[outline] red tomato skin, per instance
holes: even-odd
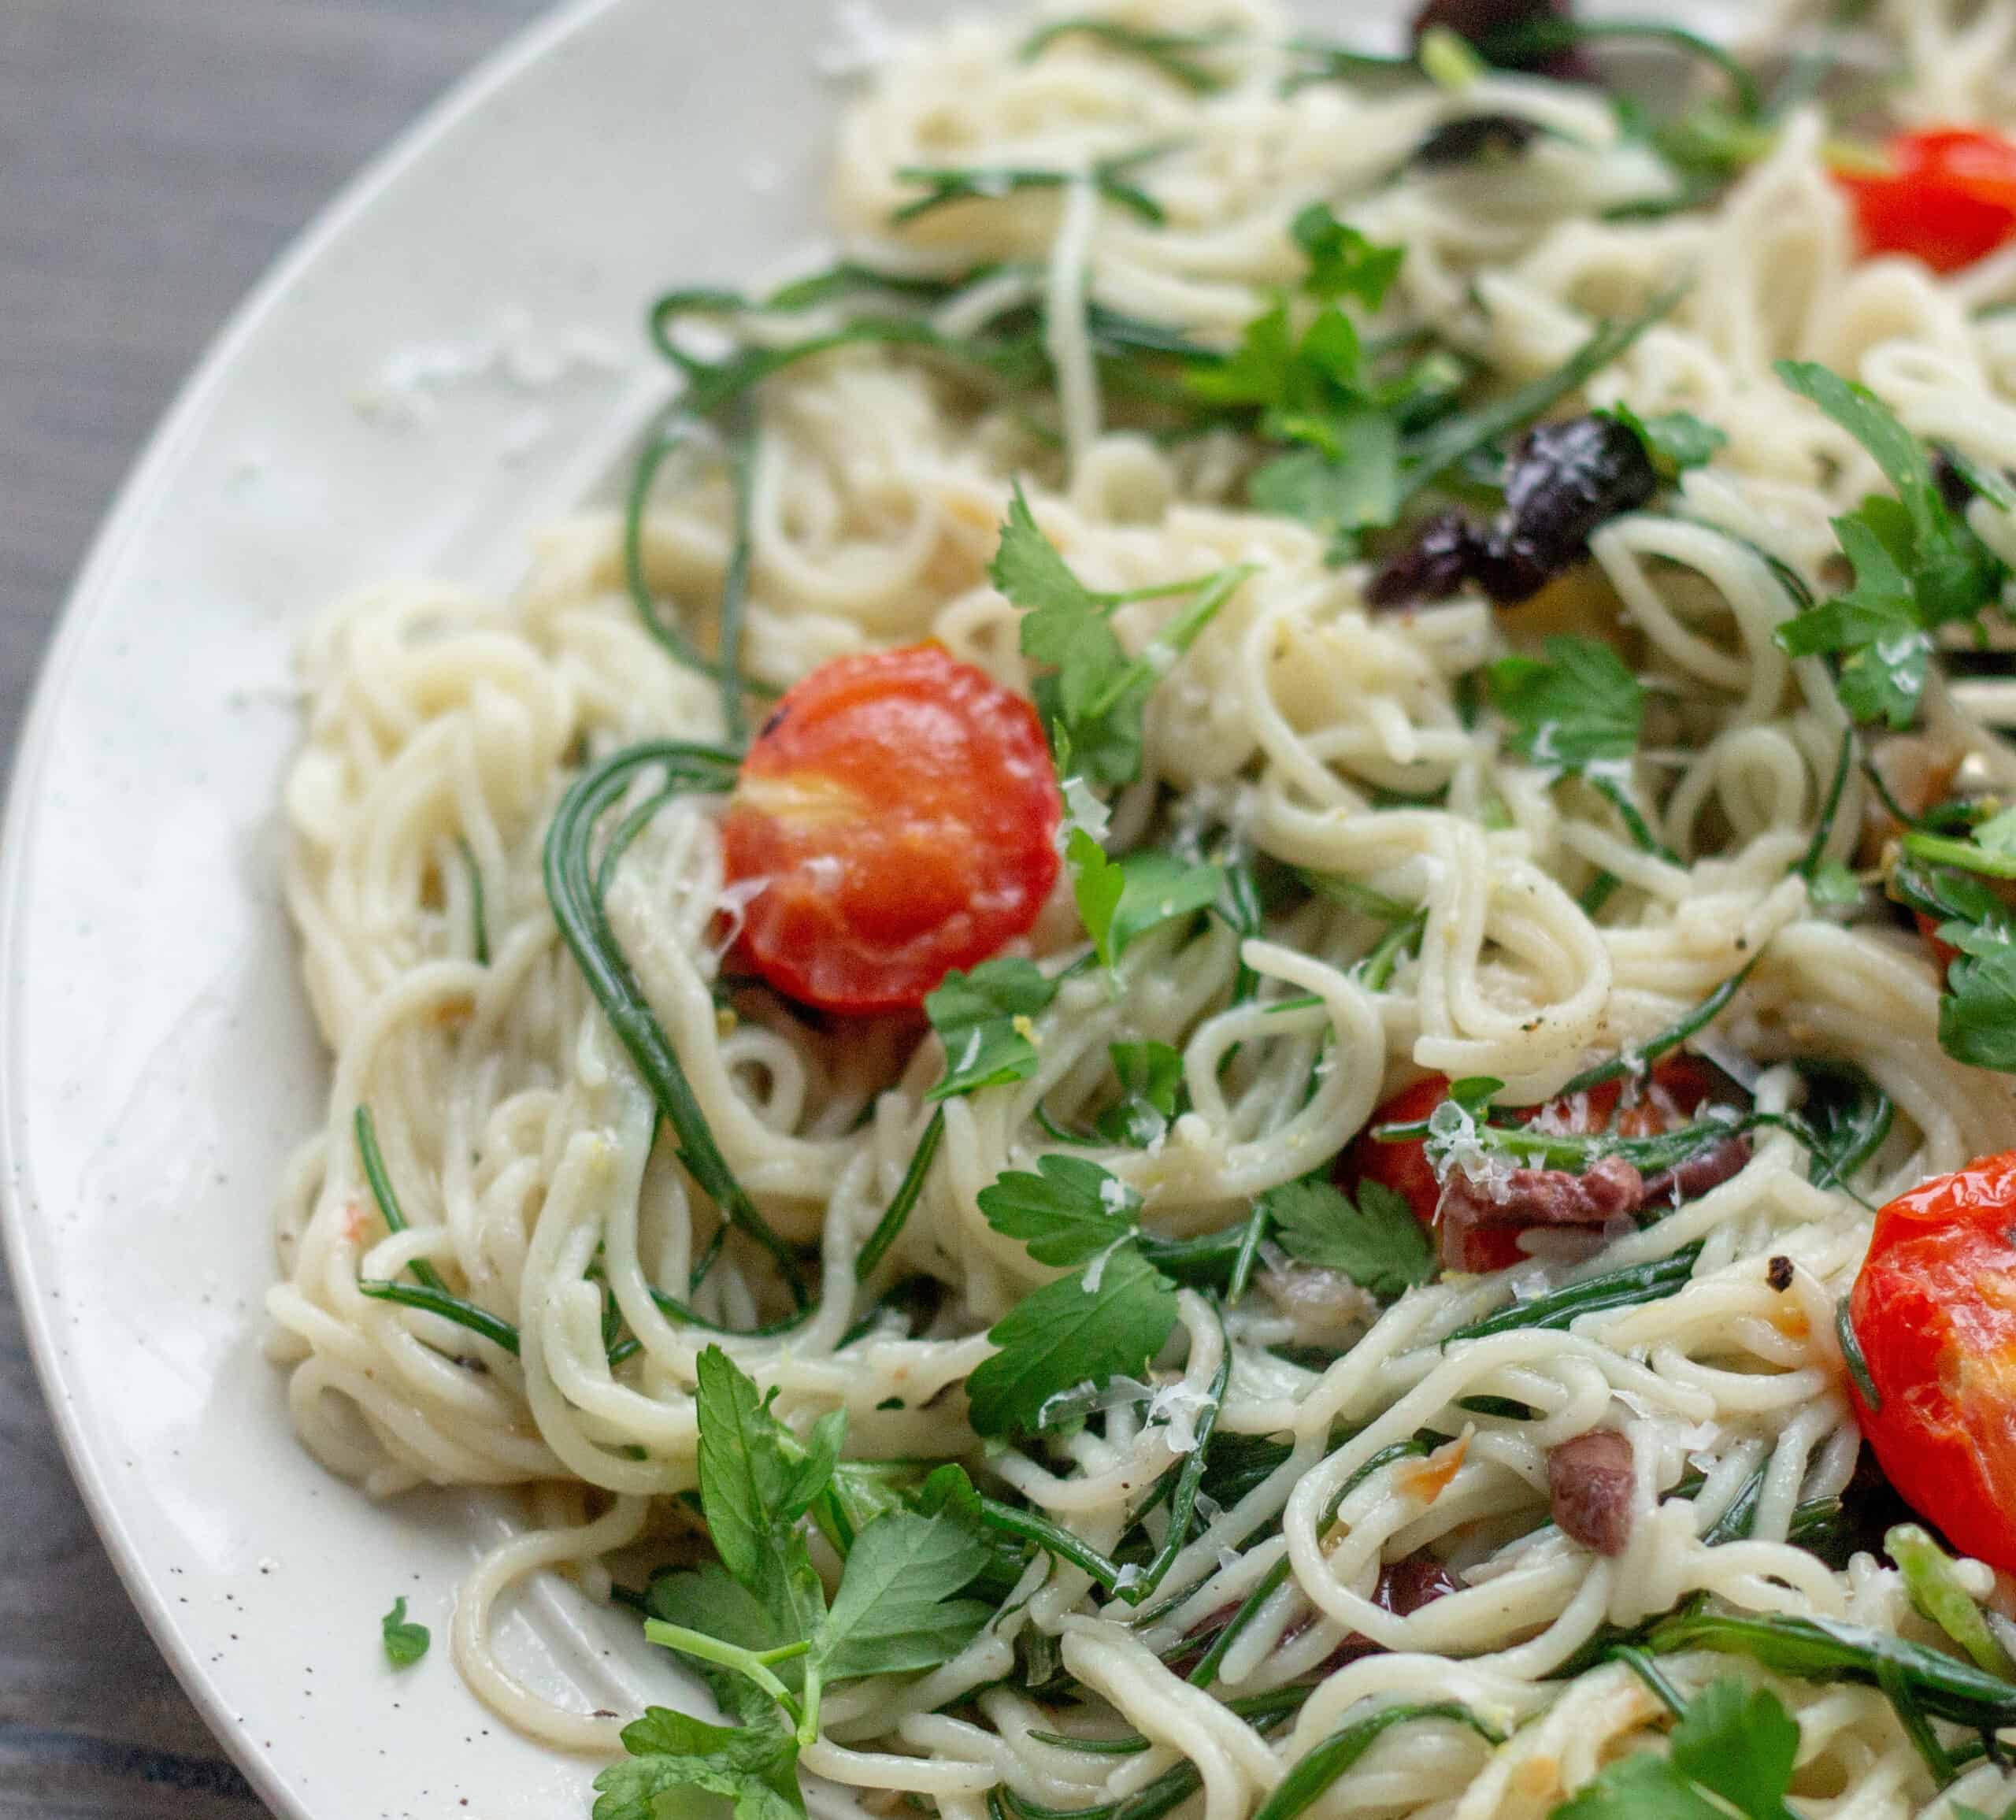
[[[1942,980],[1954,962],[1959,958],[1959,951],[1938,936],[1939,921],[1927,913],[1919,910],[1914,912],[1914,920],[1934,960]]]
[[[1418,1222],[1432,1232],[1439,1229],[1442,1191],[1422,1142],[1386,1143],[1373,1137],[1372,1130],[1384,1124],[1414,1123],[1427,1118],[1447,1095],[1450,1083],[1444,1076],[1432,1074],[1389,1099],[1373,1112],[1368,1127],[1345,1153],[1342,1177],[1351,1185],[1369,1178],[1396,1191],[1407,1200]],[[1651,1092],[1625,1110],[1618,1121],[1618,1129],[1627,1136],[1655,1135],[1669,1127],[1669,1111],[1683,1119],[1691,1116],[1721,1087],[1721,1076],[1709,1064],[1677,1051],[1658,1060],[1650,1072]],[[1624,1082],[1614,1080],[1587,1090],[1573,1106],[1563,1107],[1563,1129],[1592,1133],[1609,1125],[1622,1096]],[[1488,1228],[1472,1236],[1469,1254],[1482,1270],[1505,1269],[1528,1260],[1516,1230]]]
[[[1936,271],[1950,273],[1971,265],[2016,236],[2016,146],[1995,134],[1976,129],[1940,128],[1898,135],[1885,147],[1888,169],[1879,172],[1836,171],[1836,180],[1853,204],[1864,253],[1899,253],[1915,256]]]
[[[1395,1191],[1407,1201],[1418,1223],[1432,1232],[1436,1226],[1441,1189],[1422,1141],[1383,1143],[1373,1134],[1380,1125],[1425,1121],[1447,1097],[1451,1083],[1447,1077],[1433,1073],[1391,1097],[1374,1110],[1367,1128],[1346,1151],[1341,1173],[1351,1185],[1370,1179]]]
[[[1850,1295],[1850,1321],[1880,1400],[1873,1410],[1851,1379],[1850,1389],[1863,1432],[1885,1473],[1902,1496],[1961,1550],[2003,1571],[2016,1572],[2016,1151],[1977,1161],[1901,1195],[1879,1211],[1868,1253]]]
[[[738,945],[743,962],[791,999],[847,1014],[916,1010],[951,968],[971,968],[1032,926],[1058,877],[1062,799],[1040,723],[1032,705],[932,643],[830,661],[788,691],[751,745],[722,826],[728,884],[750,888]]]

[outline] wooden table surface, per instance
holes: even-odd
[[[0,0],[0,749],[8,750],[60,600],[116,485],[187,369],[236,300],[346,177],[472,63],[542,8],[544,0]],[[0,1820],[251,1820],[262,1811],[165,1668],[109,1566],[73,1490],[25,1350],[11,1292],[0,1273]]]

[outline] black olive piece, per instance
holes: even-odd
[[[1414,16],[1412,39],[1417,45],[1428,32],[1438,28],[1451,32],[1476,46],[1540,22],[1567,21],[1573,17],[1570,0],[1427,0]],[[1567,46],[1527,56],[1498,59],[1506,66],[1525,69],[1565,81],[1594,80],[1593,66],[1576,48]]]
[[[1366,597],[1375,607],[1399,607],[1421,601],[1447,599],[1475,574],[1485,552],[1486,532],[1462,513],[1451,510],[1437,515],[1423,525],[1410,542],[1387,560],[1369,582]]]
[[[1525,592],[1503,592],[1483,577],[1496,599],[1522,599],[1581,556],[1590,535],[1606,520],[1647,502],[1658,490],[1658,479],[1639,435],[1631,428],[1608,418],[1589,416],[1536,426],[1516,450],[1506,473],[1505,510],[1492,533],[1491,554],[1505,567],[1506,580]]]
[[[1449,121],[1432,131],[1414,150],[1411,162],[1422,168],[1454,167],[1475,163],[1504,164],[1518,158],[1542,132],[1536,124],[1515,114],[1482,113]]]
[[[1454,511],[1430,519],[1375,575],[1366,591],[1369,604],[1384,608],[1450,597],[1465,580],[1474,581],[1499,606],[1522,602],[1584,555],[1588,536],[1606,521],[1647,502],[1658,490],[1658,477],[1636,432],[1610,419],[1590,416],[1538,425],[1518,444],[1506,468],[1504,510],[1488,529]]]

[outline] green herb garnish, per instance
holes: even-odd
[[[428,1628],[406,1618],[407,1600],[399,1596],[380,1622],[384,1654],[395,1668],[406,1668],[418,1662],[426,1655],[432,1642]]]
[[[1628,405],[1621,402],[1595,414],[1609,418],[1632,430],[1639,437],[1658,472],[1670,483],[1688,469],[1707,465],[1729,440],[1725,432],[1684,410],[1657,413],[1649,418],[1642,417]]]
[[[1342,1272],[1370,1293],[1388,1299],[1431,1279],[1436,1271],[1432,1244],[1403,1195],[1381,1183],[1368,1179],[1360,1184],[1356,1203],[1327,1181],[1303,1180],[1268,1191],[1262,1202],[1282,1247],[1305,1263]]]
[[[838,1588],[828,1607],[802,1526],[816,1503],[831,1503],[846,1420],[842,1410],[821,1418],[802,1441],[776,1418],[765,1396],[717,1346],[707,1347],[696,1362],[701,1507],[721,1564],[654,1581],[647,1596],[647,1637],[693,1660],[736,1725],[713,1727],[655,1707],[623,1733],[628,1758],[597,1777],[596,1820],[653,1820],[660,1796],[684,1788],[727,1796],[750,1820],[777,1820],[805,1811],[795,1774],[798,1751],[816,1738],[824,1686],[871,1674],[919,1673],[958,1654],[991,1613],[982,1602],[959,1596],[988,1565],[989,1551],[967,1512],[888,1507],[852,1532]]]
[[[1076,769],[1094,784],[1110,787],[1132,782],[1140,773],[1144,706],[1162,676],[1208,625],[1251,570],[1244,566],[1138,590],[1101,593],[1084,588],[1037,525],[1017,482],[989,576],[1009,601],[1025,610],[1018,637],[1022,654],[1046,668],[1035,679],[1034,694],[1056,747],[1068,744]],[[1109,622],[1112,610],[1128,602],[1181,595],[1193,596],[1140,658],[1128,658]]]
[[[1871,391],[1816,363],[1780,361],[1774,369],[1790,388],[1813,402],[1862,444],[1897,491],[1897,497],[1873,495],[1857,510],[1833,521],[1837,538],[1855,572],[1854,588],[1780,625],[1777,640],[1791,655],[1832,654],[1838,661],[1840,699],[1854,718],[1905,728],[1914,717],[1928,679],[1935,633],[1942,625],[1975,619],[1995,599],[2001,566],[1942,495],[1925,450]]]
[[[1560,773],[1581,777],[1615,806],[1636,844],[1654,854],[1670,858],[1632,797],[1629,770],[1640,743],[1644,711],[1644,690],[1610,646],[1588,638],[1551,636],[1544,641],[1544,659],[1517,654],[1497,660],[1488,673],[1492,700],[1510,723],[1510,743],[1530,761]]]
[[[1775,1694],[1729,1675],[1714,1681],[1690,1703],[1671,1734],[1668,1755],[1639,1751],[1610,1763],[1572,1798],[1555,1807],[1549,1820],[1725,1820],[1732,1811],[1747,1820],[1793,1820],[1786,1798],[1799,1744],[1799,1728]]]
[[[1110,969],[1133,940],[1162,924],[1212,908],[1221,894],[1223,878],[1216,866],[1188,863],[1158,850],[1142,850],[1112,860],[1083,828],[1073,828],[1065,849],[1080,915],[1102,965]]]
[[[1117,1375],[1139,1375],[1159,1351],[1177,1323],[1175,1284],[1146,1258],[1139,1240],[1139,1195],[1088,1158],[1051,1155],[1040,1158],[1037,1172],[1008,1171],[979,1195],[980,1209],[993,1229],[1022,1241],[1038,1262],[1073,1270],[1027,1296],[989,1333],[996,1350],[967,1379],[970,1421],[982,1435],[1039,1430],[1046,1425],[1047,1405],[1081,1385],[1102,1386]]]
[[[954,969],[925,1001],[925,1013],[946,1049],[946,1073],[925,1096],[932,1102],[961,1096],[983,1088],[1026,1080],[1035,1073],[1038,1058],[1031,1020],[1048,1007],[1056,995],[1057,984],[1027,959],[1006,958],[984,962],[967,973]]]

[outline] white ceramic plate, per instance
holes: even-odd
[[[207,358],[130,480],[76,587],[21,744],[0,877],[0,1162],[11,1189],[10,1258],[34,1349],[80,1485],[149,1626],[221,1739],[275,1810],[302,1820],[585,1814],[591,1763],[533,1748],[498,1725],[461,1687],[444,1648],[454,1589],[502,1507],[446,1496],[376,1507],[313,1465],[291,1439],[279,1377],[261,1355],[271,1200],[284,1155],[320,1118],[326,1070],[300,991],[277,887],[276,789],[298,732],[290,656],[308,620],[329,599],[369,579],[417,571],[502,588],[518,572],[527,532],[595,484],[659,392],[639,332],[643,302],[664,284],[745,278],[816,235],[823,160],[839,98],[814,61],[848,21],[825,0],[591,0],[565,10],[486,66],[350,191],[245,307]],[[619,1710],[669,1681],[624,1624],[545,1588],[513,1622],[515,1651],[544,1677]],[[438,1644],[420,1666],[395,1675],[379,1648],[378,1618],[402,1592]],[[1395,0],[1351,0],[1328,24],[1392,17]],[[902,0],[876,15],[899,20],[945,10],[942,0]]]

